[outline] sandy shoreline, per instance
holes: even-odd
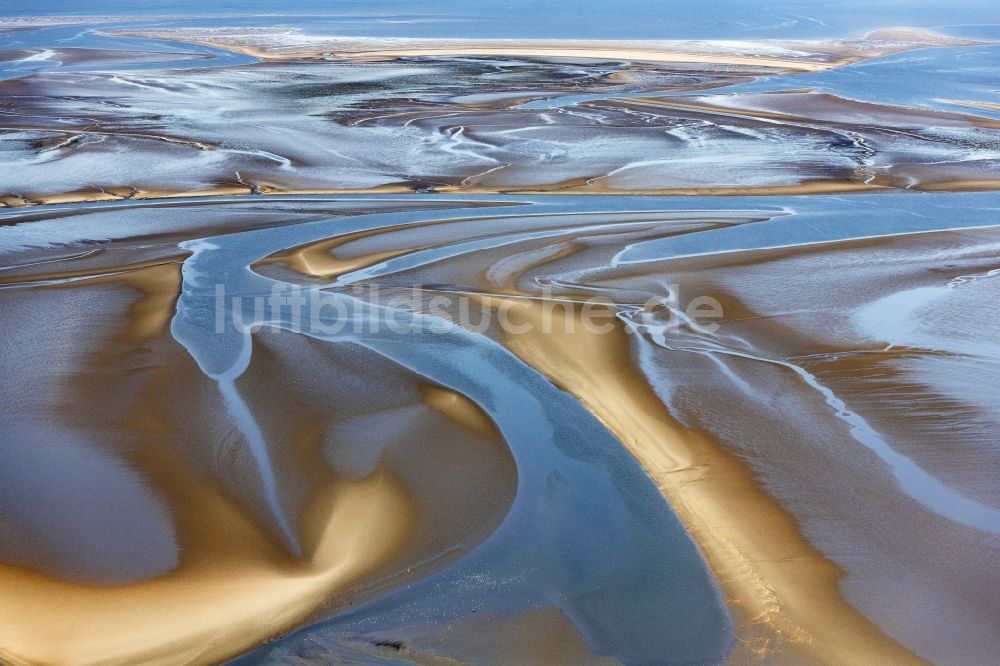
[[[658,63],[701,63],[738,66],[765,67],[792,72],[819,71],[869,58],[914,48],[977,43],[916,29],[900,28],[876,31],[862,38],[823,41],[769,40],[753,41],[699,40],[555,40],[368,38],[306,36],[294,30],[268,29],[224,29],[114,30],[113,34],[190,42],[274,61],[304,59],[388,60],[406,57],[489,56],[615,60]]]

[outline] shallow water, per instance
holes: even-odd
[[[973,0],[960,0],[944,5],[931,1],[887,0],[876,3],[854,0],[833,4],[804,0],[781,0],[762,3],[749,0],[727,0],[710,6],[678,0],[650,3],[639,0],[622,0],[613,4],[562,0],[540,4],[526,0],[509,1],[502,4],[484,1],[458,3],[451,0],[438,0],[417,4],[383,0],[358,8],[345,3],[299,2],[290,7],[287,3],[262,0],[216,2],[209,7],[194,0],[144,2],[141,8],[129,8],[131,15],[179,16],[225,15],[227,25],[295,24],[297,14],[308,17],[301,20],[318,32],[368,36],[557,38],[572,39],[699,39],[794,38],[817,39],[860,35],[867,31],[898,25],[979,32],[995,31],[999,23],[991,5]],[[81,14],[81,8],[63,0],[47,0],[3,7],[3,15]],[[91,15],[118,16],[122,5],[111,2],[89,2],[84,13]]]

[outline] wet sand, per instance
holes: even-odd
[[[621,329],[610,335],[589,334],[581,323],[574,325],[572,334],[559,333],[568,327],[563,321],[555,321],[555,334],[508,336],[507,344],[515,353],[578,398],[610,428],[641,463],[692,532],[737,616],[737,644],[730,656],[731,664],[764,659],[790,664],[805,659],[819,663],[926,663],[922,659],[899,644],[845,600],[837,584],[845,573],[809,543],[790,514],[764,491],[748,466],[702,433],[684,428],[671,417],[642,374],[632,369],[628,338]],[[530,323],[541,329],[541,305],[516,301],[513,310],[516,323]]]
[[[534,333],[493,331],[513,352],[586,404],[643,464],[690,530],[722,587],[735,618],[737,643],[729,658],[735,663],[762,658],[779,663],[839,663],[857,660],[915,664],[929,658],[899,640],[900,634],[920,644],[919,633],[890,621],[895,637],[864,611],[873,593],[859,593],[857,563],[824,553],[816,544],[817,532],[803,533],[800,515],[761,486],[761,474],[773,484],[776,478],[795,479],[809,463],[797,456],[812,456],[797,446],[783,473],[763,464],[745,449],[757,437],[747,437],[746,429],[766,428],[767,417],[751,408],[735,414],[720,439],[711,414],[734,401],[714,382],[711,364],[700,364],[702,378],[679,376],[700,397],[688,407],[679,406],[651,387],[651,366],[638,362],[636,348],[643,349],[642,337],[619,325],[613,333],[589,333],[579,319],[579,300],[589,291],[620,293],[623,299],[653,283],[643,274],[593,268],[601,263],[597,231],[572,217],[565,220],[566,232],[553,236],[535,226],[539,241],[520,239],[516,249],[499,245],[452,255],[444,262],[424,263],[420,255],[434,256],[436,244],[419,247],[406,243],[408,228],[387,228],[296,247],[256,265],[258,270],[270,271],[277,267],[307,273],[324,281],[380,280],[383,284],[396,285],[444,281],[457,293],[478,294],[477,300],[491,310],[508,309],[514,330],[532,322]],[[653,264],[647,270],[669,276],[700,270],[732,272],[778,260],[784,251],[772,250],[743,260],[692,259],[673,264]],[[757,342],[759,350],[733,353],[773,355],[768,346],[791,346],[799,357],[824,356],[822,350],[833,341],[819,342],[805,334],[767,326]],[[915,245],[904,233],[898,239],[822,245],[801,252],[831,252],[862,257],[882,250],[882,245]],[[875,540],[911,537],[905,528],[887,525],[923,521],[919,508],[904,509],[888,499],[894,508],[876,520],[886,532]],[[845,522],[855,513],[853,495],[831,490],[837,483],[818,466],[810,476],[824,478],[823,515],[839,514],[830,504],[842,501]],[[451,237],[474,243],[476,220],[458,220],[424,227],[424,238],[435,225],[438,244]],[[582,268],[589,279],[582,284],[565,284],[558,297],[538,295],[538,281],[551,274],[578,274]],[[992,539],[979,542],[984,551],[955,570],[968,570],[972,578],[949,585],[965,586],[985,575]],[[723,301],[731,327],[742,321],[766,323],[771,318],[748,310],[730,297]],[[673,415],[673,410],[707,412],[701,427],[682,426]],[[954,556],[950,547],[931,557],[932,545],[912,546],[913,552],[945,562]],[[963,614],[969,621],[987,611],[986,597],[980,596]],[[684,352],[656,350],[672,359],[663,368],[686,366]],[[498,236],[520,237],[517,220],[506,220]],[[643,217],[618,214],[613,219],[624,231]],[[873,538],[867,528],[856,528],[852,549]],[[955,477],[948,478],[980,497],[983,478],[969,486]],[[831,356],[836,367],[853,368],[852,355]],[[988,455],[976,445],[954,441],[972,456]],[[682,332],[675,343],[680,350],[699,340]],[[819,439],[828,442],[840,438],[832,424]],[[808,488],[795,492],[794,507],[808,495],[820,501]],[[876,384],[873,391],[902,390],[890,381]],[[625,306],[619,300],[604,321],[613,321]],[[951,267],[948,272],[976,272],[975,264]],[[547,308],[550,316],[551,333],[540,332]],[[896,281],[904,275],[900,268],[882,269]],[[777,441],[791,444],[804,434],[779,436]],[[912,443],[922,438],[919,427],[907,436]],[[925,244],[943,236],[913,236]],[[570,333],[564,329],[567,317],[576,320]],[[879,421],[879,427],[891,430],[893,421]],[[944,472],[939,464],[923,459],[931,468]],[[782,390],[799,393],[793,381]],[[875,482],[878,494],[887,490],[880,480]],[[721,230],[708,219],[701,226]],[[870,577],[861,588],[878,584]],[[763,460],[778,460],[774,450]],[[911,564],[913,575],[924,566]],[[972,533],[960,538],[968,546]],[[604,233],[614,237],[614,224]],[[891,364],[895,356],[887,352],[885,357]],[[798,296],[808,300],[811,289]],[[859,607],[859,594],[868,600]],[[769,382],[762,373],[756,381]],[[615,285],[609,292],[600,285]]]
[[[0,190],[4,206],[165,196],[288,193],[486,193],[789,194],[865,191],[881,188],[955,190],[991,188],[998,120],[970,112],[887,104],[793,87],[797,76],[831,76],[844,66],[827,61],[824,71],[795,73],[763,62],[722,64],[710,58],[712,47],[721,53],[786,48],[764,44],[728,47],[706,43],[696,62],[579,61],[510,55],[427,55],[365,62],[278,60],[236,67],[84,73],[55,70],[0,82],[17,108],[1,126],[12,166]],[[813,44],[813,50],[850,55],[876,72],[887,45],[962,51],[948,42],[886,41],[870,37],[847,46],[834,42]],[[790,88],[760,93],[736,92],[753,83],[787,80]],[[92,94],[84,105],[68,102],[83,75]],[[177,103],[192,110],[178,116]]]
[[[122,265],[120,258],[177,249],[168,235],[151,245],[149,236],[138,247],[126,242],[110,254],[82,253],[79,257],[6,268],[2,277],[4,309],[12,318],[27,310],[57,317],[75,301],[99,298],[116,315],[108,321],[76,313],[74,327],[87,321],[105,336],[91,336],[91,347],[69,356],[73,369],[35,374],[32,390],[13,405],[40,396],[32,409],[5,409],[8,463],[35,484],[45,472],[31,461],[54,463],[61,455],[82,456],[74,473],[85,479],[102,460],[119,473],[106,481],[111,488],[134,477],[166,503],[177,554],[177,564],[138,579],[110,580],[105,569],[134,548],[139,559],[146,532],[156,534],[162,515],[143,528],[119,516],[128,534],[125,543],[108,542],[107,563],[86,563],[81,553],[59,552],[58,540],[80,537],[33,534],[28,515],[8,516],[2,526],[13,541],[5,543],[0,585],[10,602],[0,614],[3,639],[0,654],[7,663],[215,663],[290,630],[336,599],[346,603],[403,581],[445,565],[472,542],[487,537],[511,500],[517,477],[508,453],[489,419],[467,400],[444,388],[415,383],[410,398],[406,433],[383,428],[384,450],[377,468],[352,467],[337,449],[363,436],[349,426],[360,410],[347,408],[333,426],[335,410],[321,410],[306,423],[308,398],[277,407],[294,418],[282,425],[277,414],[269,419],[272,436],[287,442],[274,452],[273,464],[284,472],[296,518],[297,545],[285,542],[281,529],[259,504],[260,490],[247,474],[240,445],[212,441],[213,421],[224,425],[227,411],[205,395],[198,369],[174,360],[179,352],[168,333],[181,283],[180,258],[161,256]],[[54,490],[52,500],[85,528],[96,518],[88,511],[87,487]],[[49,435],[32,435],[40,418],[104,438],[100,445],[67,438],[64,455]],[[41,350],[64,349],[74,330],[55,327],[31,343]],[[457,471],[451,480],[428,488],[427,462]],[[247,379],[266,387],[270,377],[288,370],[264,365]],[[279,345],[254,363],[272,365],[284,353]],[[30,327],[4,339],[15,346]],[[481,488],[476,474],[489,474],[490,488]],[[402,450],[392,455],[392,438],[401,437]],[[99,511],[106,498],[91,496],[89,502]],[[113,519],[127,507],[105,506]],[[50,270],[68,263],[84,266],[74,270]],[[445,506],[450,516],[446,524],[437,518]],[[49,414],[45,404],[64,403]],[[396,376],[397,393],[407,380]],[[386,399],[367,402],[370,410]]]
[[[217,67],[218,53],[177,53],[178,60],[205,59],[205,68],[158,68],[163,52],[64,49],[58,68],[0,81],[7,100],[0,135],[10,167],[0,181],[0,306],[4,312],[0,471],[0,587],[0,661],[15,663],[216,663],[220,661],[493,661],[513,655],[526,663],[985,663],[1000,647],[995,612],[1000,520],[994,435],[1000,420],[990,388],[1000,376],[992,303],[996,293],[996,106],[976,79],[961,90],[962,108],[906,103],[908,80],[884,100],[825,90],[822,78],[854,64],[894,72],[890,54],[971,47],[978,43],[903,29],[838,40],[628,42],[331,38],[284,29],[116,29],[116,37],[200,44],[261,59]],[[714,298],[720,329],[705,329],[688,317],[681,296]],[[275,288],[308,295],[304,313],[264,305]],[[29,49],[0,53],[12,63],[55,54]],[[467,321],[468,305],[509,323]],[[609,326],[600,334],[584,326],[585,311]],[[416,331],[383,326],[402,317]]]
[[[169,523],[179,556],[109,585],[99,559],[67,558],[46,547],[7,557],[2,582],[19,610],[2,619],[18,638],[3,644],[8,662],[113,661],[213,662],[309,622],[310,630],[264,649],[277,656],[308,639],[330,655],[489,655],[500,646],[537,656],[551,649],[515,628],[537,616],[568,637],[555,657],[568,659],[601,635],[568,608],[570,629],[548,603],[495,607],[480,618],[447,610],[465,587],[421,588],[461,570],[478,543],[502,544],[513,533],[514,487],[530,488],[531,465],[510,463],[510,423],[483,398],[422,375],[416,360],[440,344],[385,347],[416,355],[396,360],[415,369],[400,372],[359,348],[262,328],[253,337],[254,354],[236,386],[267,436],[270,463],[247,459],[247,443],[230,442],[211,366],[200,369],[177,348],[176,314],[178,289],[193,287],[178,271],[177,239],[215,227],[217,245],[253,218],[257,229],[232,236],[256,273],[274,280],[349,292],[350,285],[379,283],[384,304],[413,284],[438,284],[429,294],[466,293],[488,310],[506,309],[512,324],[539,323],[549,304],[553,333],[485,332],[588,409],[643,466],[683,523],[722,590],[734,626],[730,663],[764,659],[778,663],[873,661],[907,663],[968,655],[894,606],[880,607],[886,585],[929,595],[941,586],[970,591],[964,598],[938,601],[965,626],[957,643],[984,645],[986,591],[980,581],[995,552],[976,530],[927,511],[876,462],[853,468],[864,451],[782,366],[705,364],[687,346],[769,358],[822,358],[832,342],[812,332],[809,289],[796,291],[804,303],[775,311],[746,299],[762,284],[782,283],[754,273],[813,252],[878,267],[886,293],[913,288],[938,239],[957,254],[949,275],[975,275],[991,264],[975,231],[919,232],[896,226],[882,239],[825,243],[785,234],[789,248],[663,260],[657,243],[712,237],[755,232],[787,217],[787,230],[816,228],[796,216],[823,215],[823,195],[799,199],[793,215],[772,206],[783,198],[746,197],[725,208],[703,210],[710,198],[539,197],[534,204],[385,195],[354,198],[242,197],[200,202],[117,202],[89,209],[70,206],[10,211],[32,219],[6,228],[6,246],[38,224],[71,229],[60,216],[98,216],[78,228],[88,235],[121,226],[114,211],[184,210],[189,230],[155,241],[137,228],[103,252],[64,238],[48,249],[27,245],[8,266],[0,295],[14,320],[33,310],[58,318],[74,303],[98,298],[91,331],[107,331],[74,352],[36,380],[17,404],[54,405],[58,423],[79,433],[103,432],[103,449],[143,479],[171,511],[129,537],[134,548]],[[635,306],[665,279],[716,295],[727,314],[720,337],[681,331],[657,343],[655,320]],[[978,465],[950,467],[930,453],[909,448],[935,432],[933,420],[898,439],[896,421],[868,411],[866,417],[918,463],[979,502],[993,501]],[[800,405],[778,425],[755,407],[756,394],[726,376],[739,376]],[[573,301],[594,293],[612,294],[603,308],[615,330],[597,335],[584,329]],[[845,400],[868,386],[861,355],[835,362]],[[947,209],[951,195],[912,195],[945,206],[937,215],[899,218],[957,223],[985,201]],[[437,641],[434,636],[467,621],[482,627],[477,639]],[[919,373],[923,351],[884,356],[885,365]],[[33,342],[54,354],[77,330],[45,328],[48,337]],[[6,413],[12,428],[48,440],[23,414]],[[378,204],[387,213],[320,221],[340,205],[355,215]],[[859,492],[887,509],[868,507],[864,522],[852,522]],[[911,198],[881,194],[886,220]],[[971,440],[953,443],[974,460],[988,454]],[[267,477],[279,490],[275,505],[262,504]],[[446,614],[414,625],[413,607]],[[663,390],[665,377],[686,387],[676,394]],[[783,458],[770,448],[778,441],[795,449]],[[905,254],[902,264],[880,258],[885,251]],[[956,362],[929,351],[926,362],[950,364]],[[257,250],[247,232],[278,249]],[[910,385],[875,383],[876,394]],[[824,448],[835,445],[842,457],[834,463]],[[845,328],[837,348],[853,349]],[[857,313],[880,295],[849,306]],[[852,488],[838,487],[848,466]],[[555,294],[538,293],[544,283],[557,285]],[[815,449],[807,432],[824,433]],[[129,549],[104,556],[112,565]],[[472,597],[472,609],[494,597]],[[627,248],[617,267],[608,258]],[[298,516],[289,532],[282,516]],[[460,207],[458,214],[425,207]]]
[[[149,459],[157,475],[172,480],[191,512],[195,512],[204,523],[199,544],[194,532],[186,536],[185,565],[166,578],[123,588],[88,588],[54,580],[33,571],[4,566],[0,579],[5,598],[12,601],[0,615],[6,638],[0,654],[6,662],[17,664],[50,663],[107,664],[160,663],[214,663],[293,628],[351,584],[370,576],[391,558],[408,536],[411,507],[397,481],[381,474],[357,483],[345,483],[307,509],[306,519],[314,545],[308,561],[291,563],[260,537],[256,527],[241,511],[175,468],[169,459]],[[218,556],[224,552],[245,555],[236,561]]]
[[[56,50],[38,49],[15,51],[6,51],[0,50],[0,62],[10,62],[28,59],[58,61],[61,65],[78,66],[101,66],[114,67],[124,61],[131,63],[158,62],[163,60],[164,52],[110,51],[95,49],[66,47]],[[209,56],[198,54],[170,53],[171,58],[182,60],[205,59]]]

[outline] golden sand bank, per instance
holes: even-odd
[[[628,337],[619,325],[612,335],[592,333],[579,322],[570,329],[556,321],[550,334],[508,335],[504,342],[513,352],[577,398],[611,430],[643,465],[696,541],[721,587],[735,619],[737,643],[730,658],[735,663],[765,658],[782,663],[819,663],[916,664],[925,662],[898,643],[846,601],[837,586],[843,572],[805,539],[792,516],[764,491],[748,466],[708,437],[677,424],[631,361]],[[507,303],[513,324],[532,323],[533,330],[541,331],[542,308],[539,301],[516,299]],[[572,316],[557,308],[547,316]],[[499,307],[504,297],[489,297]]]

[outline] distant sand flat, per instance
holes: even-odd
[[[972,42],[912,29],[902,29],[874,32],[862,39],[827,41],[640,41],[453,39],[314,37],[291,30],[246,30],[222,29],[115,30],[116,34],[194,42],[245,53],[270,60],[329,57],[363,60],[464,55],[483,55],[544,58],[549,57],[647,62],[702,63],[771,67],[796,71],[817,71],[869,57],[930,45],[957,45]]]

